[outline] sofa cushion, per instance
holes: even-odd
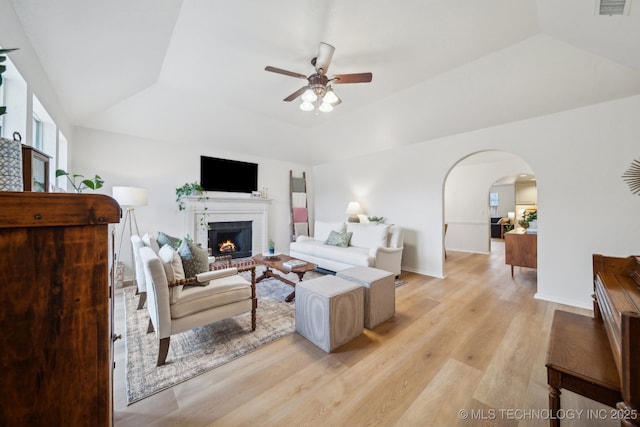
[[[387,247],[387,237],[390,225],[370,223],[368,224],[352,223],[347,223],[347,231],[353,233],[350,244],[356,247],[366,248]]]
[[[375,262],[375,258],[369,255],[369,249],[365,248],[351,247],[345,248],[327,245],[322,242],[310,239],[306,240],[304,240],[290,243],[290,251],[315,257],[322,258],[356,266],[374,266]]]
[[[219,278],[213,281],[210,286],[204,287],[184,287],[179,299],[170,306],[171,316],[173,319],[182,317],[208,309],[251,298],[251,283],[237,274]]]
[[[342,222],[333,222],[315,221],[314,228],[314,239],[318,241],[325,242],[329,236],[330,231],[343,232],[345,228],[345,224]]]
[[[329,235],[325,243],[325,244],[334,246],[343,247],[345,248],[349,246],[349,242],[353,234],[349,232],[344,232],[340,233],[332,230]]]
[[[208,251],[184,239],[177,250],[177,252],[181,258],[185,276],[187,278],[195,277],[197,274],[209,271]],[[198,282],[196,285],[205,286],[210,282],[206,281],[204,282]]]

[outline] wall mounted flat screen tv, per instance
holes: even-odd
[[[201,156],[201,177],[200,182],[205,191],[210,191],[233,192],[244,193],[250,193],[257,190],[258,186],[258,164],[246,162],[225,159]]]

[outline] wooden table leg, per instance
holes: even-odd
[[[560,389],[562,382],[562,374],[553,368],[547,367],[547,382],[549,387],[549,391],[550,427],[560,427],[560,421],[557,416],[561,406],[560,403],[560,396],[561,392]]]
[[[550,427],[560,427],[560,421],[557,417],[558,413],[560,409],[560,397],[561,391],[555,387],[549,386],[549,397],[550,419]]]

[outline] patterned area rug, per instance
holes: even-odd
[[[166,364],[160,367],[156,366],[158,346],[154,333],[146,334],[149,318],[147,309],[136,310],[137,298],[134,289],[125,289],[127,371],[126,376],[128,405],[219,366],[293,332],[295,328],[295,303],[285,303],[284,298],[292,291],[291,287],[274,279],[268,279],[257,284],[258,307],[257,312],[257,331],[251,332],[251,315],[247,313],[172,336]],[[319,276],[317,272],[308,272],[305,276],[305,280]]]

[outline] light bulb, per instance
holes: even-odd
[[[328,103],[333,105],[337,103],[339,99],[332,89],[330,88],[329,87],[323,99],[323,102]]]
[[[310,102],[306,101],[303,101],[300,106],[300,109],[304,111],[311,111],[314,109],[314,105]]]
[[[324,113],[332,111],[334,107],[330,104],[326,102],[324,102],[320,105],[319,110]]]
[[[309,87],[303,94],[301,98],[303,101],[311,103],[316,101],[317,100],[317,96]]]

